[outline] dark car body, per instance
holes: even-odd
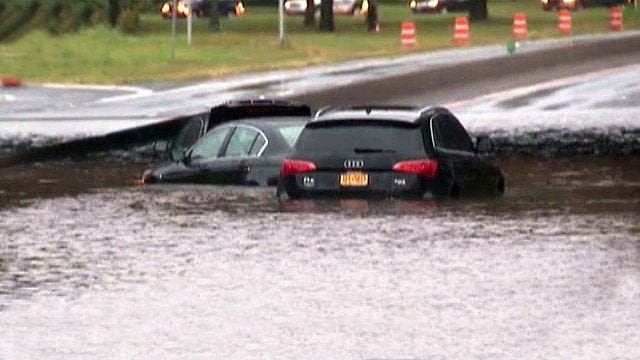
[[[265,186],[276,185],[281,161],[290,150],[309,117],[287,116],[244,119],[226,122],[214,127],[201,138],[186,152],[182,158],[146,171],[142,179],[143,183],[169,182],[174,183],[199,183],[229,185],[242,185]]]
[[[407,107],[356,107],[348,109],[327,111],[307,124],[290,155],[283,161],[277,194],[295,198],[334,197],[406,197],[413,198],[485,194],[497,195],[503,193],[505,188],[504,178],[499,168],[492,164],[487,155],[478,150],[490,151],[489,138],[479,139],[476,148],[462,125],[447,109],[440,107],[419,108]]]
[[[189,9],[189,3],[185,0],[179,0],[177,8],[177,16],[185,19],[190,11],[195,16],[210,16],[211,14],[210,0],[191,0],[191,6]],[[218,14],[222,16],[236,16],[243,15],[245,11],[245,6],[243,0],[219,0],[217,7]],[[173,1],[167,1],[160,6],[160,13],[166,18],[171,18],[173,11]]]
[[[566,9],[571,10],[592,7],[612,7],[624,5],[628,1],[624,0],[541,0],[542,5],[544,10],[548,11],[562,9]]]
[[[472,3],[472,0],[411,0],[409,3],[409,7],[413,13],[436,13],[459,12],[464,12],[469,10]]]
[[[158,156],[162,158],[167,157],[173,160],[181,160],[186,151],[197,141],[213,128],[223,123],[236,120],[256,118],[300,117],[310,119],[312,114],[311,108],[309,106],[288,101],[265,99],[253,99],[251,100],[237,100],[231,101],[212,107],[209,112],[204,112],[184,117],[180,119],[181,126],[176,135],[171,138],[166,146],[162,151],[167,153],[167,156]]]

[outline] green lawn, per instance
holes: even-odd
[[[277,36],[277,8],[249,8],[246,16],[221,20],[223,31],[219,33],[207,33],[207,19],[195,19],[194,46],[186,46],[185,21],[180,21],[178,42],[175,61],[169,61],[170,48],[169,44],[170,22],[155,14],[146,14],[142,16],[143,30],[136,36],[123,35],[114,30],[101,27],[85,29],[76,34],[54,37],[40,31],[34,31],[14,42],[0,45],[0,75],[20,76],[24,81],[41,82],[49,81],[83,83],[131,83],[166,80],[187,80],[245,71],[328,63],[334,61],[371,56],[396,54],[408,52],[400,47],[400,21],[415,20],[418,31],[418,51],[451,46],[451,30],[454,14],[440,15],[412,15],[402,3],[395,5],[384,3],[379,6],[381,33],[373,34],[365,32],[364,19],[345,16],[337,17],[335,33],[319,33],[302,28],[302,17],[286,17],[287,46],[279,46]],[[514,12],[525,12],[528,16],[530,39],[558,36],[555,13],[542,11],[536,0],[494,0],[489,3],[490,17],[488,21],[471,25],[471,45],[507,42],[511,36],[511,19]],[[607,12],[603,7],[573,13],[574,34],[607,32]],[[640,28],[640,12],[628,5],[624,13],[625,29]]]

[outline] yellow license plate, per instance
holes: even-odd
[[[369,178],[367,173],[359,172],[348,172],[340,174],[340,186],[351,186],[353,187],[358,186],[367,186]]]

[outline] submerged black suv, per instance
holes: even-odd
[[[452,113],[441,107],[416,108],[399,106],[383,107],[332,108],[319,112],[314,119],[305,126],[291,154],[284,159],[281,166],[278,193],[281,199],[286,195],[290,198],[337,197],[406,197],[413,198],[469,195],[474,194],[501,195],[505,190],[505,181],[501,170],[490,162],[486,153],[491,150],[492,144],[490,138],[480,137],[475,146],[464,128]]]

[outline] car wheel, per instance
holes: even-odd
[[[497,185],[497,190],[499,194],[499,195],[503,195],[505,193],[506,189],[506,184],[505,180],[503,176],[500,176]]]
[[[505,193],[506,187],[504,176],[500,175],[494,180],[493,184],[489,190],[489,194],[495,197],[501,196]]]
[[[455,183],[455,178],[452,171],[448,166],[444,166],[439,172],[433,191],[433,195],[440,197],[445,197],[449,196],[456,197],[460,195],[459,186]]]

